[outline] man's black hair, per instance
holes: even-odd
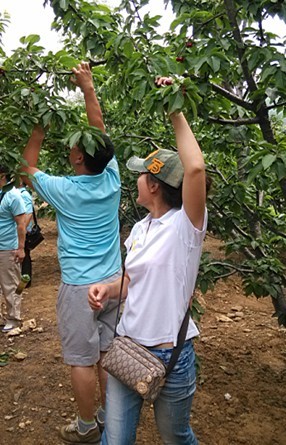
[[[9,182],[11,178],[11,177],[8,167],[3,164],[0,164],[0,174],[5,174],[5,175],[7,182]]]
[[[77,145],[83,154],[85,167],[93,174],[98,174],[102,173],[105,168],[114,155],[114,147],[109,137],[105,134],[101,134],[100,137],[104,140],[105,146],[97,142],[97,147],[93,156],[89,155],[85,150],[82,144],[80,143]]]
[[[0,164],[0,174],[8,174],[8,170],[6,166],[2,164]]]

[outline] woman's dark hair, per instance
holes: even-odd
[[[212,185],[213,180],[212,179],[207,173],[206,175],[206,195],[207,197],[209,193]]]
[[[97,147],[93,156],[89,155],[85,150],[82,144],[80,143],[77,145],[83,154],[85,167],[93,174],[98,174],[102,173],[105,168],[114,155],[114,147],[109,137],[105,134],[101,134],[100,136],[106,145],[103,145],[97,142]]]
[[[172,208],[181,208],[182,204],[182,183],[178,189],[177,189],[165,183],[150,173],[149,175],[148,173],[148,178],[154,183],[159,183],[162,191],[162,197],[165,203],[171,207]],[[212,182],[212,178],[210,176],[206,175],[206,195],[207,197],[210,190]]]
[[[181,208],[182,206],[182,183],[178,189],[177,189],[165,183],[150,173],[149,175],[148,173],[148,177],[153,183],[157,183],[160,184],[160,187],[162,191],[162,197],[165,203],[171,207],[172,208]]]

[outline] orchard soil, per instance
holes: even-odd
[[[214,291],[208,292],[201,300],[206,311],[200,323],[201,337],[194,343],[200,362],[200,371],[196,393],[193,404],[191,423],[201,445],[286,445],[286,330],[278,327],[276,318],[272,318],[273,309],[270,300],[244,296],[238,279],[233,277],[219,283]],[[35,319],[37,327],[15,337],[0,333],[0,354],[10,353],[7,365],[0,368],[0,445],[61,445],[57,430],[74,418],[76,407],[71,389],[69,370],[62,362],[60,345],[57,331],[55,307],[60,276],[56,253],[56,224],[44,219],[40,221],[46,240],[32,253],[34,274],[32,287],[25,291],[23,297],[22,312],[24,320]],[[154,421],[152,408],[146,405],[143,410],[137,436],[137,445],[161,445]],[[221,255],[218,241],[208,236],[204,248],[215,255]],[[16,359],[18,352],[24,354]]]

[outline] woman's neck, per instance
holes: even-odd
[[[154,205],[154,206],[151,210],[151,208],[148,209],[152,218],[155,219],[157,219],[161,217],[168,212],[171,208],[170,206],[164,203],[159,204],[161,205]]]

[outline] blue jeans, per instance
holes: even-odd
[[[185,343],[178,360],[173,370],[166,380],[166,382],[159,396],[154,403],[155,420],[164,445],[198,445],[197,440],[190,426],[190,415],[192,402],[196,387],[195,356],[192,341],[190,340]],[[137,426],[139,421],[140,413],[143,404],[143,400],[138,394],[121,383],[109,374],[108,378],[106,402],[105,425],[105,429],[102,436],[102,445],[131,445],[135,444]],[[171,357],[172,349],[157,349],[151,348],[149,349],[166,363],[167,365]]]

